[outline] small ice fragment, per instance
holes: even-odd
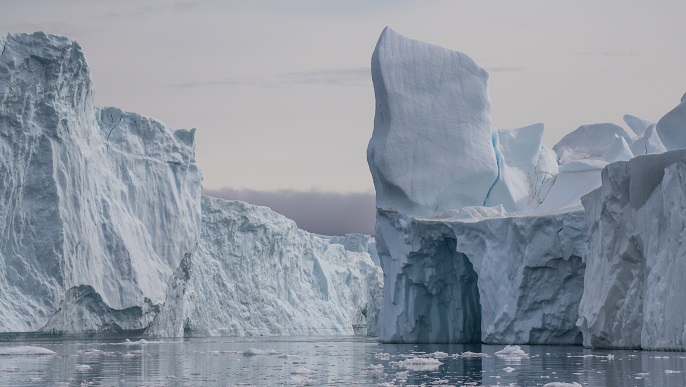
[[[669,374],[676,374],[681,373],[684,371],[678,370],[670,370],[668,369],[664,371],[666,372],[664,373]]]
[[[390,355],[389,353],[379,352],[381,353],[376,353],[374,354],[374,358],[380,360],[390,360]]]
[[[582,387],[581,384],[580,384],[576,382],[569,383],[561,382],[552,382],[544,385],[543,387]]]
[[[313,370],[305,367],[299,367],[297,368],[291,372],[291,374],[298,375],[311,375],[316,373],[317,372]]]
[[[509,373],[515,371],[515,368],[509,367],[507,367],[502,370]]]
[[[487,357],[489,356],[485,353],[478,353],[467,351],[465,352],[461,353],[463,354],[454,355],[454,357],[471,358],[476,358]]]
[[[437,359],[431,358],[427,358],[413,357],[415,358],[410,358],[400,361],[394,362],[390,362],[389,364],[396,367],[403,368],[410,370],[417,371],[429,371],[438,369],[443,363]]]
[[[409,372],[407,371],[402,371],[395,374],[395,380],[399,381],[400,382],[406,382],[409,376]]]
[[[447,353],[439,351],[436,351],[436,352],[420,355],[422,357],[429,358],[433,358],[438,359],[445,358],[449,356]]]
[[[517,345],[507,345],[505,348],[499,351],[495,352],[495,356],[496,355],[500,357],[523,357],[527,356],[527,353],[521,349],[521,347]]]
[[[86,371],[91,369],[92,368],[88,365],[84,364],[76,364],[75,367],[76,370],[79,371]]]
[[[242,353],[245,356],[249,356],[268,355],[279,355],[280,353],[272,349],[264,350],[252,348],[250,348]]]
[[[33,346],[18,346],[16,347],[0,347],[0,355],[55,355],[55,352],[46,348]]]

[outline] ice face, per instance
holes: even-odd
[[[590,249],[587,255],[584,293],[579,310],[579,323],[584,335],[584,345],[594,347],[629,347],[649,349],[667,349],[686,350],[686,314],[681,306],[684,283],[686,250],[681,242],[686,225],[684,188],[686,184],[686,150],[675,150],[667,153],[643,156],[624,162],[610,164],[602,173],[602,186],[583,198],[589,229]]]
[[[444,211],[469,205],[483,205],[489,190],[498,176],[498,171],[489,116],[490,105],[486,91],[488,74],[464,54],[405,38],[387,27],[382,33],[372,57],[372,74],[376,99],[376,109],[373,135],[368,146],[367,157],[376,190],[377,208],[418,215],[439,214]]]
[[[189,270],[178,272],[168,287],[175,290],[168,294],[165,304],[149,331],[153,334],[168,336],[183,336],[184,330],[199,334],[239,336],[262,335],[326,335],[364,333],[376,334],[381,280],[381,272],[366,251],[348,251],[343,246],[297,228],[295,222],[267,208],[236,201],[229,201],[203,196],[202,201],[202,232],[198,249],[188,262]]]
[[[543,124],[535,124],[526,127],[509,130],[499,130],[493,134],[499,170],[499,174],[488,195],[485,205],[490,206],[501,204],[507,210],[511,212],[537,206],[545,198],[553,183],[559,171],[555,153],[542,144]]]
[[[637,136],[642,137],[645,131],[650,125],[654,124],[654,122],[651,122],[632,115],[627,114],[622,117],[625,122]]]
[[[560,166],[574,162],[597,161],[606,164],[609,162],[627,160],[634,156],[629,147],[633,141],[623,128],[610,123],[585,125],[578,128],[565,136],[553,148],[557,155]]]
[[[95,109],[89,70],[79,45],[66,38],[38,33],[31,35],[0,34],[0,195],[1,236],[0,251],[0,331],[32,331],[72,333],[133,331],[162,336],[182,336],[186,334],[351,334],[356,331],[376,333],[381,292],[381,272],[369,255],[375,252],[373,238],[359,234],[334,241],[298,230],[294,222],[265,208],[201,197],[202,177],[195,163],[194,130],[171,130],[159,121],[111,107]]]
[[[681,102],[679,105],[669,112],[659,120],[656,127],[656,131],[662,143],[667,150],[672,150],[686,148],[686,102]]]
[[[185,253],[192,251],[199,236],[201,177],[194,160],[192,132],[175,132],[156,121],[114,109],[97,110],[93,106],[93,89],[87,64],[78,43],[66,38],[36,33],[31,35],[2,34],[0,62],[0,131],[1,193],[4,198],[0,213],[3,220],[0,230],[5,237],[0,249],[2,291],[0,303],[4,312],[0,318],[0,331],[27,331],[40,329],[66,299],[68,290],[88,284],[110,308],[120,309],[143,305],[145,297],[157,304],[164,300],[167,280]]]
[[[577,311],[583,288],[584,265],[582,259],[587,249],[586,228],[582,211],[541,216],[508,216],[504,213],[486,212],[478,215],[475,209],[471,216],[463,217],[459,215],[430,218],[410,218],[396,213],[382,212],[377,216],[377,240],[385,281],[380,340],[388,342],[483,342],[487,343],[576,344],[581,343],[581,334],[576,325]]]

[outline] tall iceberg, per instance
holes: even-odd
[[[195,162],[194,130],[171,130],[159,121],[111,107],[97,109],[93,104],[93,87],[85,58],[77,43],[65,37],[38,34],[0,34],[0,219],[0,332],[39,331],[58,334],[86,334],[108,332],[129,332],[162,336],[233,334],[343,334],[376,332],[380,299],[380,269],[373,263],[374,245],[368,236],[351,237],[348,251],[341,241],[321,237],[299,230],[293,221],[262,207],[201,196],[202,176]]]
[[[53,312],[78,295],[95,294],[111,308],[120,309],[164,301],[165,283],[185,254],[194,252],[200,229],[200,197],[202,178],[194,160],[193,131],[172,131],[159,122],[111,108],[97,110],[93,105],[93,88],[88,67],[78,44],[68,38],[37,33],[30,35],[0,34],[0,157],[0,213],[3,242],[0,246],[0,306],[3,310],[0,320],[1,331],[31,331],[44,327]],[[90,286],[91,292],[67,292],[84,284]],[[82,329],[96,328],[83,321]]]
[[[599,185],[599,180],[586,190],[576,191],[562,201],[545,202],[552,190],[563,190],[577,181],[576,175],[557,181],[561,170],[554,152],[541,144],[543,128],[540,124],[513,130],[493,130],[490,124],[486,72],[465,55],[405,38],[387,28],[382,33],[372,57],[372,73],[376,98],[374,130],[368,149],[368,160],[377,195],[377,248],[384,273],[384,300],[381,311],[380,340],[392,342],[463,342],[561,344],[581,343],[581,334],[575,323],[583,286],[584,265],[582,259],[587,248],[585,222],[579,197]],[[599,174],[601,167],[593,166],[594,173]]]

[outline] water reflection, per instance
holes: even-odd
[[[495,355],[503,346],[479,345],[412,345],[382,344],[360,337],[269,338],[237,338],[183,339],[152,342],[127,342],[123,340],[10,343],[2,343],[1,347],[25,345],[39,346],[57,352],[53,356],[13,355],[0,355],[0,385],[75,385],[100,384],[124,386],[133,385],[196,385],[200,386],[249,384],[260,385],[351,385],[375,386],[384,383],[400,385],[405,384],[497,385],[541,386],[551,382],[577,383],[592,386],[673,386],[686,385],[685,354],[676,352],[618,351],[592,351],[581,347],[557,346],[521,346],[527,356],[501,357]],[[463,357],[465,352],[484,353],[484,357]]]

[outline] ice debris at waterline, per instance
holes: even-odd
[[[665,162],[655,162],[663,156],[644,156],[631,161],[636,167],[630,184],[641,198],[624,199],[628,185],[614,178],[630,174],[622,162],[638,156],[686,146],[686,105],[684,101],[656,124],[633,116],[623,117],[635,135],[612,123],[584,125],[565,136],[552,150],[542,144],[543,124],[536,124],[513,130],[498,130],[491,128],[487,72],[463,54],[403,37],[386,27],[372,56],[372,75],[376,100],[374,131],[366,154],[376,190],[377,219],[376,224],[377,249],[384,274],[384,292],[379,339],[388,342],[480,342],[496,344],[579,344],[621,347],[627,342],[632,346],[682,348],[686,315],[665,300],[678,295],[665,290],[680,286],[678,262],[686,258],[680,242],[686,226],[686,204],[678,199],[684,190],[679,168],[686,155],[672,155],[674,162],[660,185]],[[638,233],[645,228],[650,241],[637,245]],[[655,204],[637,211],[651,197]],[[602,185],[600,189],[580,203],[582,197]],[[631,258],[650,252],[650,259]],[[669,222],[669,226],[655,224],[659,218]],[[645,296],[651,298],[651,304],[638,302]],[[583,293],[581,321],[579,307]],[[608,295],[604,301],[594,297]]]
[[[77,42],[64,37],[38,34],[0,34],[0,210],[0,289],[0,332],[92,333],[129,331],[164,336],[196,334],[258,335],[281,334],[351,334],[355,331],[375,333],[380,300],[380,269],[371,262],[372,246],[362,251],[348,251],[340,244],[300,230],[291,221],[267,209],[241,203],[201,197],[202,177],[195,161],[194,130],[171,130],[158,121],[114,108],[96,108],[93,104],[94,91],[87,62]]]

